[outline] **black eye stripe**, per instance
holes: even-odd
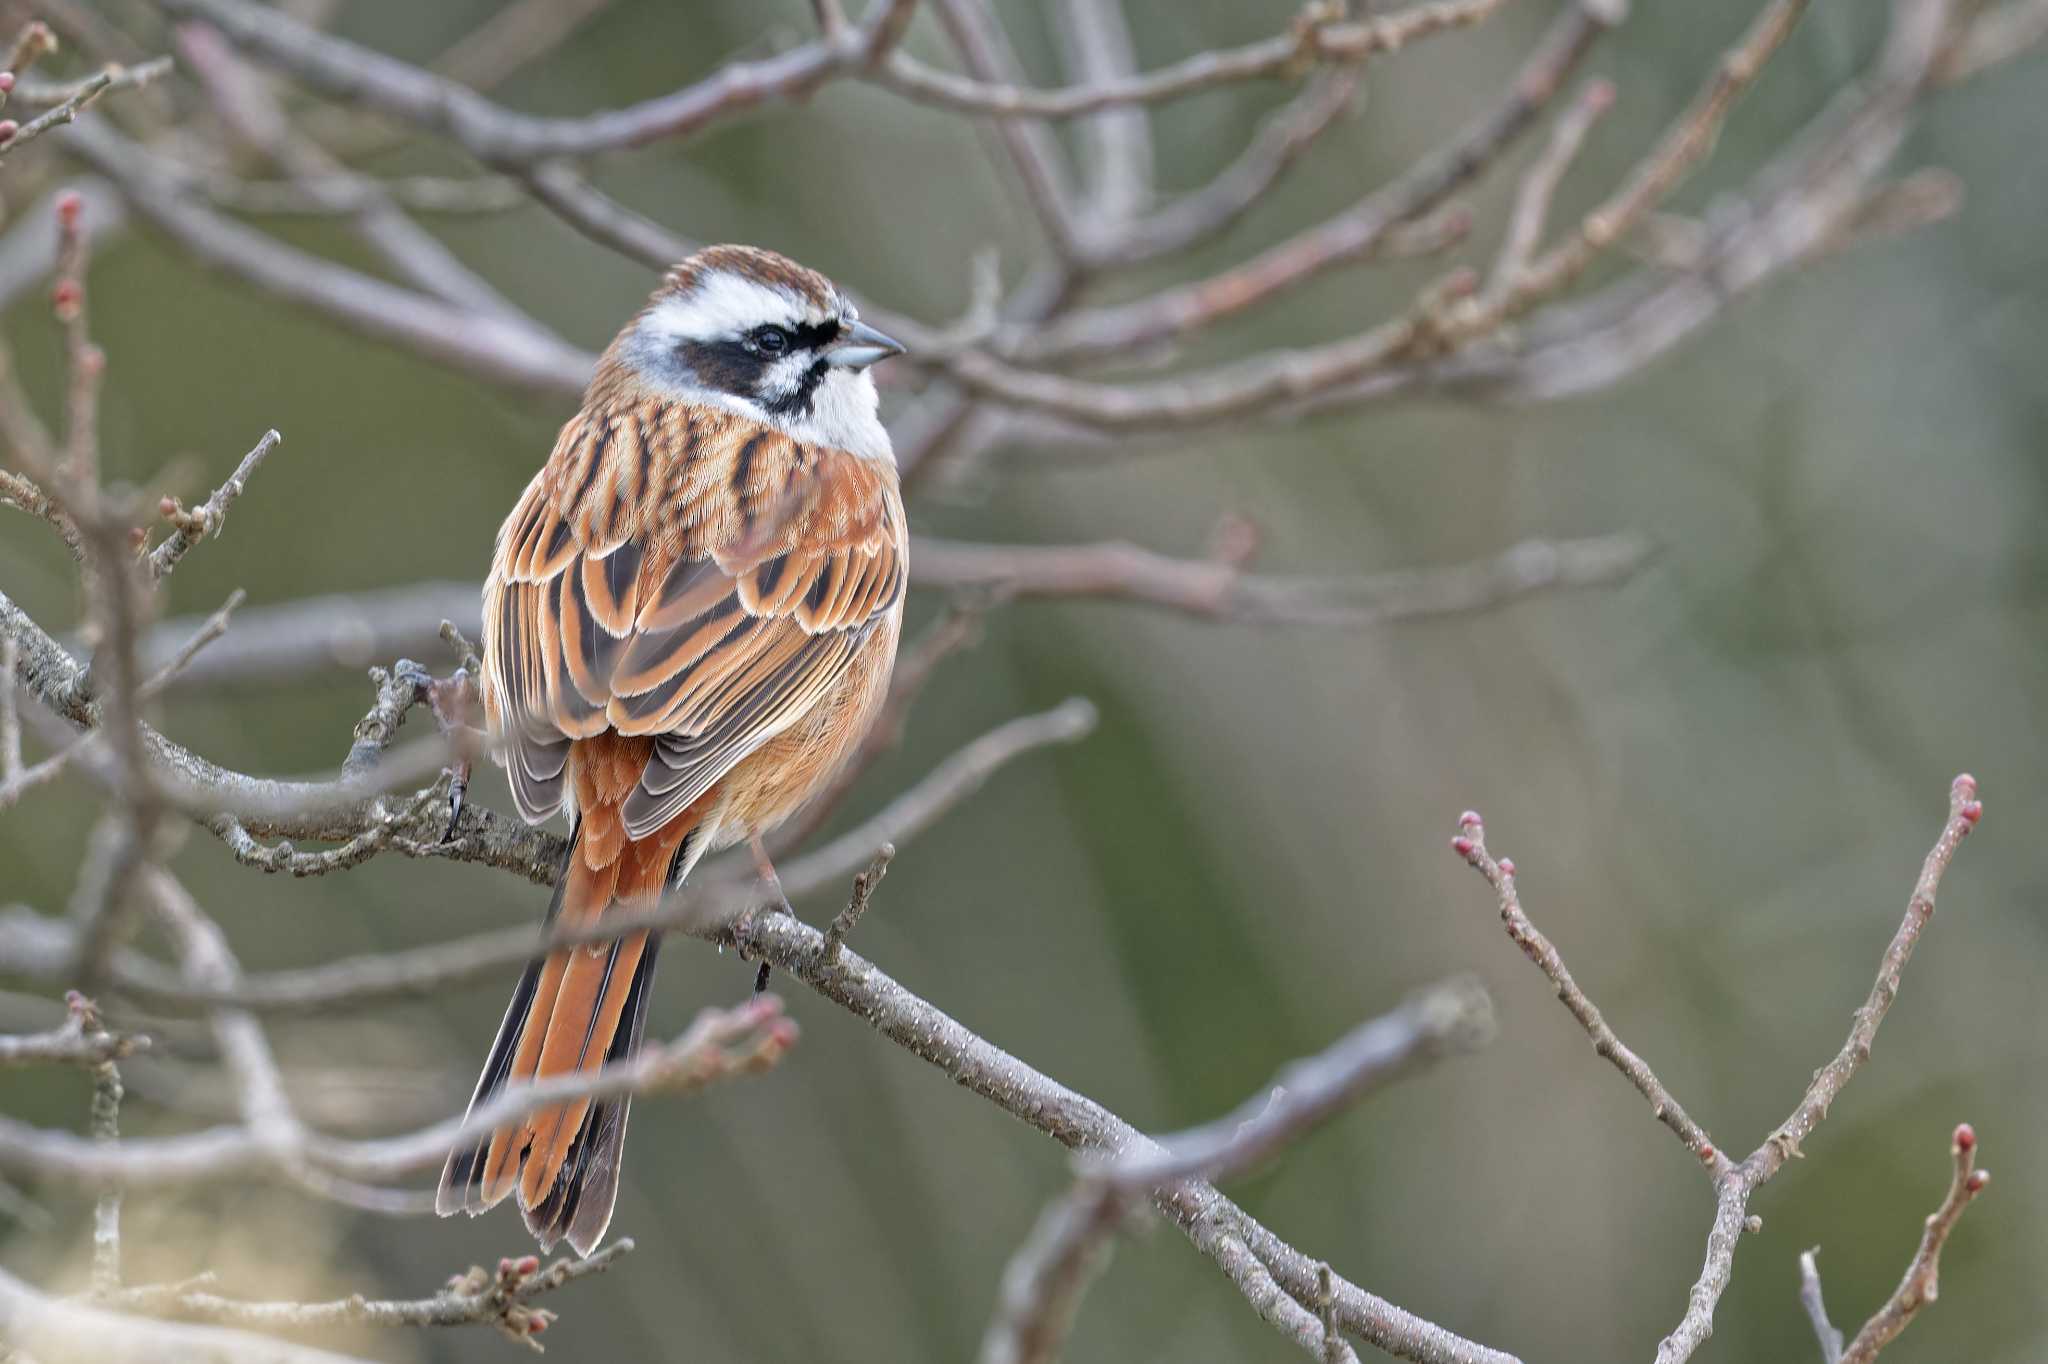
[[[825,357],[815,354],[840,335],[843,324],[836,318],[821,322],[779,327],[770,323],[717,340],[682,339],[675,344],[675,355],[695,382],[710,390],[745,398],[782,417],[809,413],[814,395],[831,370]],[[792,383],[785,374],[771,389],[770,376],[793,355],[803,356],[809,362]],[[772,327],[787,334],[788,344],[781,350],[771,350],[759,344],[761,334]]]
[[[795,346],[802,349],[813,349],[828,343],[837,336],[841,326],[837,320],[829,320],[820,323],[803,325],[790,330]]]

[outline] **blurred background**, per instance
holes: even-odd
[[[1615,1025],[1728,1150],[1752,1149],[1841,1042],[1962,769],[1978,776],[1989,813],[1960,855],[1873,1059],[1798,1161],[1763,1191],[1703,1360],[1811,1359],[1795,1257],[1816,1243],[1835,1320],[1852,1330],[1893,1287],[1947,1181],[1950,1128],[1973,1121],[1995,1181],[1947,1250],[1940,1297],[1893,1353],[2004,1364],[2048,1358],[2048,1205],[2039,1134],[2048,1128],[2048,896],[2041,718],[2048,703],[2048,161],[2048,63],[2036,55],[1934,98],[1899,163],[1951,167],[1968,188],[1957,218],[1785,277],[1619,387],[1554,405],[1491,409],[1430,400],[1171,444],[1126,461],[1012,444],[922,486],[911,508],[919,532],[1013,544],[1120,538],[1191,556],[1227,512],[1258,525],[1263,571],[1353,573],[1464,562],[1527,538],[1640,532],[1659,552],[1631,581],[1441,620],[1352,632],[1204,623],[1129,604],[1021,604],[992,612],[979,646],[948,663],[833,823],[842,828],[992,724],[1079,693],[1102,711],[1092,738],[1025,758],[900,853],[857,938],[860,951],[983,1035],[1153,1132],[1203,1121],[1423,982],[1472,971],[1495,993],[1500,1038],[1347,1114],[1229,1192],[1300,1249],[1418,1314],[1533,1361],[1644,1359],[1680,1315],[1703,1254],[1710,1190],[1501,933],[1490,892],[1445,846],[1467,805],[1518,867],[1526,906]],[[797,986],[801,1045],[767,1077],[637,1106],[614,1234],[640,1246],[606,1276],[564,1290],[547,1344],[564,1358],[959,1360],[974,1354],[1007,1256],[1070,1173],[1062,1150]],[[146,232],[105,245],[91,274],[109,473],[144,480],[182,457],[195,493],[218,482],[266,426],[286,437],[229,522],[170,582],[172,610],[204,613],[238,585],[257,603],[481,575],[495,530],[573,403],[505,393],[212,278]],[[813,99],[604,163],[600,184],[683,235],[773,245],[900,309],[941,324],[967,307],[974,253],[991,246],[1014,284],[1043,248],[971,122],[846,84]],[[510,1208],[478,1221],[384,1220],[266,1188],[128,1199],[131,1280],[217,1270],[236,1294],[420,1296],[466,1265],[530,1248]],[[175,864],[253,969],[298,965],[538,919],[546,892],[484,869],[387,859],[316,881],[261,877],[200,835]],[[1504,83],[1554,10],[1535,0],[1372,67],[1360,109],[1223,240],[1124,285],[1135,292],[1205,273],[1325,216],[1443,140]],[[461,1107],[513,983],[272,1028],[310,1120],[357,1134],[419,1125]],[[615,0],[498,96],[520,108],[571,114],[628,102],[809,34],[801,0]],[[1153,1225],[1126,1239],[1081,1312],[1068,1359],[1214,1361],[1298,1358],[1177,1234]],[[1587,62],[1620,91],[1562,192],[1559,221],[1613,183],[1697,86],[1752,7],[1645,3]],[[532,209],[431,221],[458,256],[577,345],[599,348],[652,287],[651,275]],[[358,670],[298,684],[179,694],[160,717],[172,736],[232,767],[294,773],[335,764],[371,694]],[[1757,168],[1871,56],[1883,7],[1822,0],[1738,112],[1678,208],[1696,211]],[[1198,361],[1340,334],[1400,306],[1441,261],[1340,271],[1204,339]],[[0,898],[60,913],[78,872],[93,800],[73,779],[0,816]],[[1160,186],[1200,184],[1291,90],[1265,81],[1213,90],[1153,112]],[[1129,0],[1140,68],[1281,30],[1291,1]],[[0,1212],[0,1263],[46,1285],[82,1267],[91,1209],[59,1188]],[[489,16],[483,0],[334,4],[333,32],[426,62]],[[0,521],[0,583],[52,630],[77,622],[75,571],[44,526]],[[172,1036],[169,1058],[133,1067],[127,1131],[177,1131],[226,1097]],[[652,1028],[672,1036],[700,1006],[742,998],[753,971],[693,940],[664,951]],[[508,1343],[475,1328],[332,1337],[337,1347],[391,1361],[503,1359]],[[44,411],[57,411],[62,343],[36,290],[4,316],[5,333]],[[0,1112],[81,1130],[89,1084],[74,1073],[9,1073]],[[1051,10],[997,6],[1035,81],[1061,81]],[[1487,263],[1510,188],[1540,135],[1470,196],[1482,227],[1460,258]],[[365,164],[380,174],[459,169],[453,154],[417,140]],[[286,238],[361,265],[360,246],[326,225],[282,223]],[[22,990],[4,995],[9,1031],[56,1019]],[[938,61],[946,47],[921,21],[909,48]],[[836,889],[797,906],[816,923],[841,902]],[[914,598],[911,631],[944,603]]]

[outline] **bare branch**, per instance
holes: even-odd
[[[154,1007],[180,1009],[227,1004],[271,1014],[320,1012],[392,995],[421,993],[502,971],[551,946],[583,945],[647,929],[705,932],[722,916],[750,905],[751,882],[703,879],[650,914],[609,916],[601,927],[536,936],[530,927],[501,931],[419,949],[335,961],[320,967],[250,976],[230,990],[197,987],[136,955],[115,954],[112,970],[121,990]],[[1044,713],[1011,721],[965,747],[850,833],[782,866],[784,887],[798,897],[842,880],[870,863],[876,848],[904,843],[977,788],[996,767],[1044,744],[1075,741],[1092,726],[1092,710],[1083,702],[1071,702]],[[472,821],[488,816],[494,827],[507,821],[472,805],[464,810],[464,831],[451,845],[416,844],[394,837],[390,847],[405,854],[485,862],[551,885],[566,845],[558,836],[533,829],[532,852],[501,856],[473,845]],[[59,979],[74,947],[64,925],[26,914],[0,920],[0,942],[13,969],[27,975]]]
[[[152,576],[159,579],[169,575],[185,555],[202,539],[220,534],[229,510],[245,489],[248,481],[262,462],[281,441],[281,435],[273,429],[267,431],[242,460],[233,475],[225,482],[198,508],[188,511],[173,499],[167,498],[163,516],[173,527],[172,534],[150,552],[148,562]]]
[[[1639,536],[1619,535],[1575,540],[1521,542],[1487,561],[1346,577],[1251,573],[1227,559],[1179,559],[1120,542],[1037,546],[999,545],[912,537],[912,582],[921,589],[985,592],[995,601],[1087,599],[1155,606],[1207,619],[1254,625],[1363,629],[1398,621],[1487,610],[1547,591],[1592,588],[1625,582],[1650,562],[1654,548]],[[471,583],[427,582],[393,589],[308,598],[240,609],[235,630],[187,666],[168,686],[172,695],[190,689],[275,685],[339,667],[363,667],[376,658],[426,654],[435,646],[441,621],[452,619],[474,631],[479,612],[479,590]],[[159,668],[205,623],[195,616],[165,619],[143,639],[144,659]]]
[[[535,328],[458,308],[300,250],[234,220],[191,197],[184,177],[132,142],[105,127],[87,123],[74,126],[62,136],[63,145],[117,185],[131,207],[202,264],[245,281],[294,305],[308,308],[375,339],[404,345],[439,361],[513,387],[565,394],[581,392],[595,357]]]
[[[107,1062],[125,1058],[150,1046],[151,1039],[144,1035],[110,1032],[102,1026],[90,1000],[74,991],[67,999],[67,1020],[57,1028],[40,1034],[0,1036],[0,1069],[31,1065],[56,1064],[95,1068]]]
[[[359,1294],[335,1301],[314,1303],[250,1301],[226,1297],[194,1287],[173,1284],[169,1293],[137,1289],[117,1300],[117,1305],[155,1315],[265,1330],[300,1330],[348,1325],[451,1327],[487,1323],[517,1343],[541,1348],[536,1338],[558,1318],[554,1311],[529,1305],[534,1299],[590,1275],[601,1273],[636,1248],[633,1239],[621,1238],[586,1257],[557,1259],[543,1268],[536,1255],[501,1260],[495,1272],[474,1266],[433,1297],[411,1300],[370,1300]]]
[[[1052,1364],[1059,1356],[1081,1296],[1106,1263],[1108,1244],[1126,1210],[1123,1197],[1105,1183],[1082,1183],[1051,1204],[1003,1271],[996,1310],[981,1346],[980,1364]]]
[[[305,188],[333,186],[354,203],[344,210],[357,236],[400,278],[424,292],[449,303],[541,333],[544,329],[456,256],[444,243],[412,222],[374,179],[354,174],[343,161],[293,125],[267,80],[244,63],[216,31],[200,23],[178,28],[179,49],[188,66],[198,75],[227,129]]]
[[[1028,207],[1037,217],[1055,254],[1064,262],[1078,261],[1085,253],[1084,230],[1076,216],[1060,150],[1049,129],[1037,123],[1000,120],[993,127],[993,140],[1007,157]],[[965,65],[976,78],[988,84],[1013,76],[1017,63],[1003,32],[985,0],[933,0],[936,13]]]
[[[1975,1168],[1976,1135],[1969,1123],[1956,1127],[1951,1148],[1953,1171],[1949,1188],[1940,1206],[1926,1218],[1921,1241],[1898,1287],[1840,1354],[1840,1364],[1868,1364],[1910,1324],[1919,1311],[1938,1297],[1940,1255],[1961,1214],[1989,1182],[1989,1171]],[[1811,1265],[1810,1252],[1802,1264]]]
[[[1147,206],[1153,190],[1154,151],[1147,114],[1142,108],[1124,107],[1099,111],[1083,125],[1087,182],[1082,211],[1090,235],[1104,235],[1119,228]],[[1080,82],[1099,83],[1130,77],[1136,69],[1136,58],[1122,0],[1062,0],[1055,27],[1068,71]]]
[[[441,1163],[450,1149],[552,1105],[574,1100],[660,1092],[683,1094],[773,1067],[796,1041],[795,1025],[781,1015],[780,1000],[764,994],[733,1010],[706,1010],[671,1044],[651,1046],[632,1060],[507,1090],[472,1111],[399,1136],[351,1142],[310,1133],[296,1122],[275,1083],[275,1066],[247,1013],[220,1005],[215,1029],[244,1092],[244,1123],[176,1136],[135,1138],[108,1145],[0,1117],[0,1169],[102,1189],[166,1188],[210,1181],[245,1179],[265,1172],[303,1183],[301,1167],[351,1180],[387,1181]],[[216,974],[197,984],[225,993],[233,987]]]
[[[75,525],[58,503],[47,495],[30,478],[0,469],[0,504],[8,505],[46,521],[54,528],[70,552],[75,563],[85,563],[86,551]]]
[[[1126,1193],[1141,1192],[1195,1177],[1217,1182],[1251,1169],[1362,1097],[1444,1056],[1476,1049],[1491,1040],[1494,1029],[1491,1000],[1475,981],[1459,979],[1420,993],[1390,1013],[1362,1024],[1323,1052],[1289,1064],[1259,1093],[1222,1119],[1184,1133],[1157,1138],[1155,1148],[1105,1164],[1085,1157],[1079,1164],[1081,1178]]]
[[[1922,931],[1932,919],[1938,886],[1962,839],[1978,823],[1983,811],[1974,780],[1965,773],[1951,784],[1948,817],[1939,838],[1925,859],[1900,926],[1881,959],[1878,975],[1867,1000],[1857,1011],[1848,1040],[1834,1059],[1817,1071],[1793,1114],[1719,1184],[1716,1213],[1708,1238],[1705,1263],[1689,1297],[1689,1305],[1678,1327],[1660,1343],[1655,1364],[1679,1364],[1689,1359],[1712,1332],[1714,1310],[1731,1277],[1735,1248],[1744,1229],[1749,1197],[1796,1154],[1868,1056],[1878,1028],[1897,993],[1901,977]]]
[[[856,875],[848,904],[830,923],[824,935],[824,960],[828,964],[839,955],[845,941],[865,913],[873,893],[885,875],[896,850],[892,843],[884,842],[877,850],[866,870]]]
[[[1371,259],[1397,227],[1424,217],[1493,164],[1535,121],[1609,25],[1609,18],[1587,2],[1566,7],[1507,85],[1503,97],[1435,153],[1341,213],[1215,275],[1127,303],[1073,312],[1050,325],[1016,330],[997,338],[991,350],[1004,358],[1038,364],[1120,354],[1211,325],[1308,282],[1334,267]]]
[[[1801,1272],[1801,1301],[1815,1332],[1822,1353],[1822,1364],[1839,1364],[1844,1344],[1842,1333],[1830,1323],[1824,1302],[1821,1282],[1817,1265],[1818,1246],[1801,1253],[1799,1260]]]
[[[1612,1063],[1650,1104],[1654,1116],[1674,1133],[1717,1183],[1730,1173],[1732,1164],[1641,1058],[1622,1042],[1573,977],[1555,946],[1535,927],[1521,907],[1512,859],[1495,859],[1486,847],[1483,822],[1476,812],[1467,812],[1460,820],[1460,833],[1452,839],[1452,848],[1487,879],[1497,894],[1501,916],[1509,937],[1550,980],[1560,1000],[1592,1040],[1596,1054]]]
[[[7,1272],[0,1269],[0,1335],[16,1353],[42,1364],[160,1364],[168,1358],[187,1364],[365,1364],[350,1357],[254,1335],[210,1327],[175,1325],[150,1321],[100,1307],[45,1296]]]
[[[942,1070],[956,1082],[1075,1150],[1121,1156],[1153,1151],[1156,1144],[1112,1113],[984,1040],[847,948],[826,964],[823,934],[786,915],[755,915],[736,943],[870,1023],[892,1041]],[[1190,1180],[1154,1195],[1155,1204],[1204,1254],[1215,1260],[1263,1316],[1320,1357],[1323,1339],[1320,1321],[1303,1303],[1317,1298],[1320,1265],[1279,1239],[1210,1185]],[[1335,1316],[1346,1331],[1413,1364],[1514,1364],[1512,1357],[1464,1339],[1340,1278],[1335,1281]]]
[[[1613,536],[1575,541],[1527,541],[1488,561],[1343,579],[1249,574],[1230,559],[1178,560],[1123,543],[1062,546],[999,546],[919,539],[912,550],[914,580],[929,585],[993,590],[999,598],[1108,599],[1159,606],[1204,618],[1255,624],[1365,628],[1395,621],[1483,610],[1543,591],[1623,582],[1647,562],[1651,547],[1637,536]]]
[[[173,65],[166,56],[132,68],[109,67],[75,86],[54,95],[56,102],[45,113],[15,128],[12,120],[0,120],[0,154],[13,153],[53,129],[74,122],[80,112],[107,93],[140,87],[169,72]],[[36,91],[24,88],[16,92],[21,99],[39,102]]]
[[[245,598],[247,593],[237,587],[217,610],[211,614],[150,678],[141,689],[141,699],[148,700],[161,694],[200,651],[225,634],[232,614]]]
[[[1122,106],[1175,99],[1223,84],[1281,76],[1319,62],[1353,64],[1435,33],[1479,23],[1501,7],[1504,0],[1426,0],[1393,13],[1347,22],[1336,22],[1328,12],[1314,6],[1284,34],[1234,50],[1202,53],[1175,65],[1120,80],[1078,85],[1059,90],[1036,90],[969,79],[923,67],[899,55],[882,72],[883,83],[906,97],[961,112],[1016,118],[1068,118]]]
[[[1355,72],[1344,71],[1321,74],[1290,102],[1268,119],[1238,157],[1204,186],[1126,224],[1090,257],[1090,267],[1102,270],[1133,265],[1193,247],[1226,231],[1261,201],[1280,180],[1351,107],[1359,82]]]
[[[689,136],[716,122],[773,100],[800,99],[835,77],[866,69],[886,51],[907,16],[906,0],[888,0],[845,43],[811,42],[762,61],[729,61],[700,82],[628,107],[582,117],[555,118],[514,112],[451,80],[304,26],[280,11],[233,0],[161,0],[168,13],[213,23],[229,40],[328,95],[450,137],[485,164],[505,168],[561,157],[578,157]]]
[[[1589,82],[1574,102],[1558,117],[1548,146],[1525,173],[1519,185],[1505,236],[1489,282],[1489,293],[1506,293],[1517,286],[1540,246],[1552,199],[1567,170],[1579,153],[1594,123],[1612,107],[1616,95],[1612,83],[1603,79]]]

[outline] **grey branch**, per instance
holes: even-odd
[[[1080,1183],[1048,1207],[1004,1270],[998,1290],[998,1303],[980,1349],[980,1364],[1050,1364],[1058,1358],[1083,1293],[1106,1264],[1110,1240],[1127,1209],[1124,1196],[1105,1183]]]
[[[1801,1276],[1800,1299],[1815,1332],[1822,1356],[1822,1364],[1839,1364],[1844,1344],[1842,1333],[1829,1321],[1817,1264],[1818,1246],[1801,1253],[1799,1260]]]
[[[1882,1307],[1865,1324],[1844,1350],[1837,1332],[1833,1339],[1839,1354],[1839,1364],[1868,1364],[1909,1325],[1918,1312],[1938,1297],[1940,1256],[1963,1211],[1989,1183],[1989,1172],[1975,1167],[1976,1133],[1967,1123],[1956,1127],[1951,1146],[1952,1173],[1949,1187],[1939,1207],[1925,1219],[1921,1241],[1900,1283]],[[1814,1303],[1819,1304],[1817,1271],[1814,1276]],[[1811,1266],[1811,1253],[1801,1259],[1803,1269]],[[1824,1311],[1816,1317],[1816,1328],[1825,1321]]]
[[[233,474],[200,506],[189,511],[172,501],[163,514],[173,527],[171,534],[151,551],[148,557],[149,570],[156,579],[168,576],[184,556],[202,539],[220,534],[229,510],[245,489],[249,479],[282,438],[275,429],[267,431],[242,460]]]
[[[786,915],[756,915],[725,930],[742,950],[767,961],[874,1026],[893,1042],[945,1072],[952,1080],[1076,1151],[1113,1158],[1157,1153],[1157,1144],[1119,1117],[980,1037],[849,949],[826,962],[824,934]],[[1260,1224],[1206,1181],[1192,1180],[1153,1193],[1154,1205],[1243,1292],[1260,1315],[1312,1354],[1321,1355],[1324,1332],[1315,1312],[1305,1305],[1318,1300],[1320,1265]],[[1334,1317],[1347,1333],[1414,1364],[1515,1364],[1514,1357],[1457,1336],[1339,1277],[1333,1281]]]
[[[504,930],[423,948],[343,960],[312,968],[246,977],[229,989],[197,986],[136,953],[115,953],[109,969],[122,991],[154,1007],[177,1010],[228,1004],[268,1014],[316,1013],[355,1006],[372,999],[431,991],[516,967],[544,947],[604,940],[644,928],[700,930],[722,912],[736,912],[750,905],[751,880],[705,877],[652,914],[613,916],[601,931],[540,936],[528,928]],[[1038,715],[1020,717],[975,740],[845,836],[782,865],[783,887],[795,897],[844,882],[882,846],[908,841],[979,787],[998,767],[1038,747],[1077,740],[1093,726],[1093,709],[1076,700]],[[24,910],[0,917],[0,946],[15,971],[60,981],[76,948],[68,926]],[[410,855],[481,861],[550,885],[565,847],[560,837],[536,829],[533,858],[505,856],[462,833],[449,845],[394,842],[395,849]]]
[[[325,1303],[247,1301],[221,1296],[199,1283],[143,1286],[121,1290],[104,1303],[91,1305],[47,1297],[0,1270],[0,1340],[42,1364],[153,1364],[170,1358],[197,1364],[361,1364],[346,1357],[241,1331],[149,1320],[158,1315],[263,1330],[298,1330],[347,1324],[448,1327],[487,1323],[517,1342],[539,1349],[536,1336],[557,1318],[553,1311],[533,1305],[535,1299],[608,1268],[635,1247],[632,1240],[623,1238],[586,1258],[558,1260],[542,1268],[535,1257],[501,1261],[495,1273],[475,1266],[435,1296],[414,1300],[369,1300],[360,1295]]]
[[[261,1039],[231,1007],[220,1039],[225,1051],[232,1037],[243,1055],[241,1083],[245,1093],[257,1092],[267,1107],[245,1107],[243,1123],[175,1136],[127,1139],[110,1145],[0,1117],[0,1170],[99,1189],[151,1189],[246,1178],[262,1172],[297,1180],[305,1167],[351,1181],[384,1182],[442,1162],[451,1148],[558,1102],[625,1094],[694,1092],[716,1082],[758,1072],[777,1063],[795,1041],[795,1030],[771,995],[730,1010],[707,1010],[672,1044],[651,1046],[633,1062],[513,1089],[466,1116],[453,1117],[414,1132],[374,1140],[346,1141],[311,1133],[292,1120],[280,1090],[272,1094],[265,1079],[251,1081],[247,1073],[264,1068],[247,1060]]]
[[[132,68],[110,67],[68,89],[54,92],[38,100],[38,92],[32,89],[20,91],[22,99],[32,102],[51,102],[52,106],[39,116],[22,125],[8,137],[0,138],[0,154],[13,153],[53,129],[74,122],[84,109],[105,94],[144,85],[168,73],[172,65],[170,58],[159,58]]]
[[[1521,906],[1512,860],[1494,858],[1486,846],[1483,822],[1477,812],[1467,812],[1460,821],[1460,832],[1453,840],[1453,849],[1483,875],[1496,892],[1501,918],[1509,937],[1546,976],[1560,1000],[1592,1040],[1596,1055],[1611,1062],[1650,1104],[1654,1117],[1673,1132],[1718,1184],[1729,1172],[1732,1164],[1639,1055],[1624,1044],[1574,978],[1556,947],[1538,930]]]
[[[1835,1057],[1819,1070],[1793,1113],[1723,1182],[1705,1264],[1679,1327],[1659,1347],[1656,1364],[1678,1364],[1689,1357],[1711,1332],[1714,1308],[1729,1279],[1736,1242],[1743,1226],[1749,1196],[1777,1173],[1821,1122],[1850,1079],[1867,1060],[1878,1029],[1897,994],[1900,979],[1922,931],[1932,919],[1938,886],[1960,843],[1983,814],[1974,781],[1965,774],[1952,783],[1947,821],[1925,860],[1899,928],[1884,953],[1871,992],[1857,1012],[1849,1037]]]
[[[1580,590],[1623,584],[1650,563],[1655,548],[1642,537],[1624,534],[1573,540],[1528,540],[1483,561],[1344,577],[1256,573],[1229,557],[1184,560],[1121,542],[1074,545],[996,545],[915,537],[911,549],[912,579],[920,589],[984,592],[997,600],[1093,600],[1154,607],[1203,619],[1258,626],[1363,629],[1398,622],[1490,610],[1543,592]],[[314,597],[240,609],[234,629],[191,662],[167,685],[171,691],[278,685],[337,668],[362,668],[377,659],[431,654],[445,619],[474,634],[481,606],[475,584],[433,581],[384,590]],[[143,639],[143,656],[149,667],[160,667],[205,624],[197,616],[162,620]]]
[[[354,1358],[247,1333],[212,1327],[167,1324],[76,1301],[47,1296],[0,1269],[0,1336],[16,1354],[41,1364],[159,1364],[170,1358],[185,1364],[365,1364]]]
[[[1290,1064],[1259,1094],[1231,1113],[1203,1127],[1156,1139],[1156,1149],[1125,1156],[1107,1164],[1085,1158],[1080,1163],[1081,1178],[1124,1192],[1140,1192],[1195,1177],[1217,1182],[1251,1169],[1365,1095],[1447,1055],[1476,1049],[1492,1039],[1494,1028],[1491,1001],[1477,982],[1461,979],[1422,992],[1393,1011],[1359,1026],[1325,1051]]]
[[[148,1048],[151,1040],[145,1035],[112,1032],[102,1027],[92,1003],[73,991],[64,1025],[41,1033],[21,1035],[0,1035],[0,1068],[53,1064],[91,1068],[124,1058]]]
[[[1939,884],[1960,843],[1984,813],[1973,777],[1959,775],[1950,787],[1948,814],[1939,837],[1925,859],[1900,925],[1881,958],[1876,979],[1840,1052],[1817,1072],[1792,1114],[1740,1163],[1730,1162],[1680,1108],[1639,1058],[1623,1047],[1570,977],[1553,947],[1535,931],[1521,911],[1512,862],[1496,861],[1485,848],[1480,818],[1468,812],[1452,845],[1495,887],[1510,934],[1549,977],[1567,1005],[1596,1042],[1653,1105],[1653,1110],[1713,1171],[1717,1199],[1703,1266],[1679,1325],[1658,1345],[1655,1364],[1684,1364],[1712,1334],[1714,1311],[1730,1280],[1736,1247],[1749,1222],[1748,1200],[1795,1155],[1869,1056],[1878,1028],[1896,996],[1902,975],[1923,930],[1932,918]]]

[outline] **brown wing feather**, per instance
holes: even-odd
[[[505,740],[515,802],[528,820],[543,819],[560,806],[567,742],[606,731],[659,737],[653,760],[623,811],[628,836],[642,838],[708,790],[730,767],[799,719],[842,678],[866,633],[900,601],[905,585],[905,524],[893,470],[837,451],[804,446],[751,422],[674,404],[644,402],[579,415],[564,428],[553,454],[504,525],[486,598],[485,699],[491,722]]]

